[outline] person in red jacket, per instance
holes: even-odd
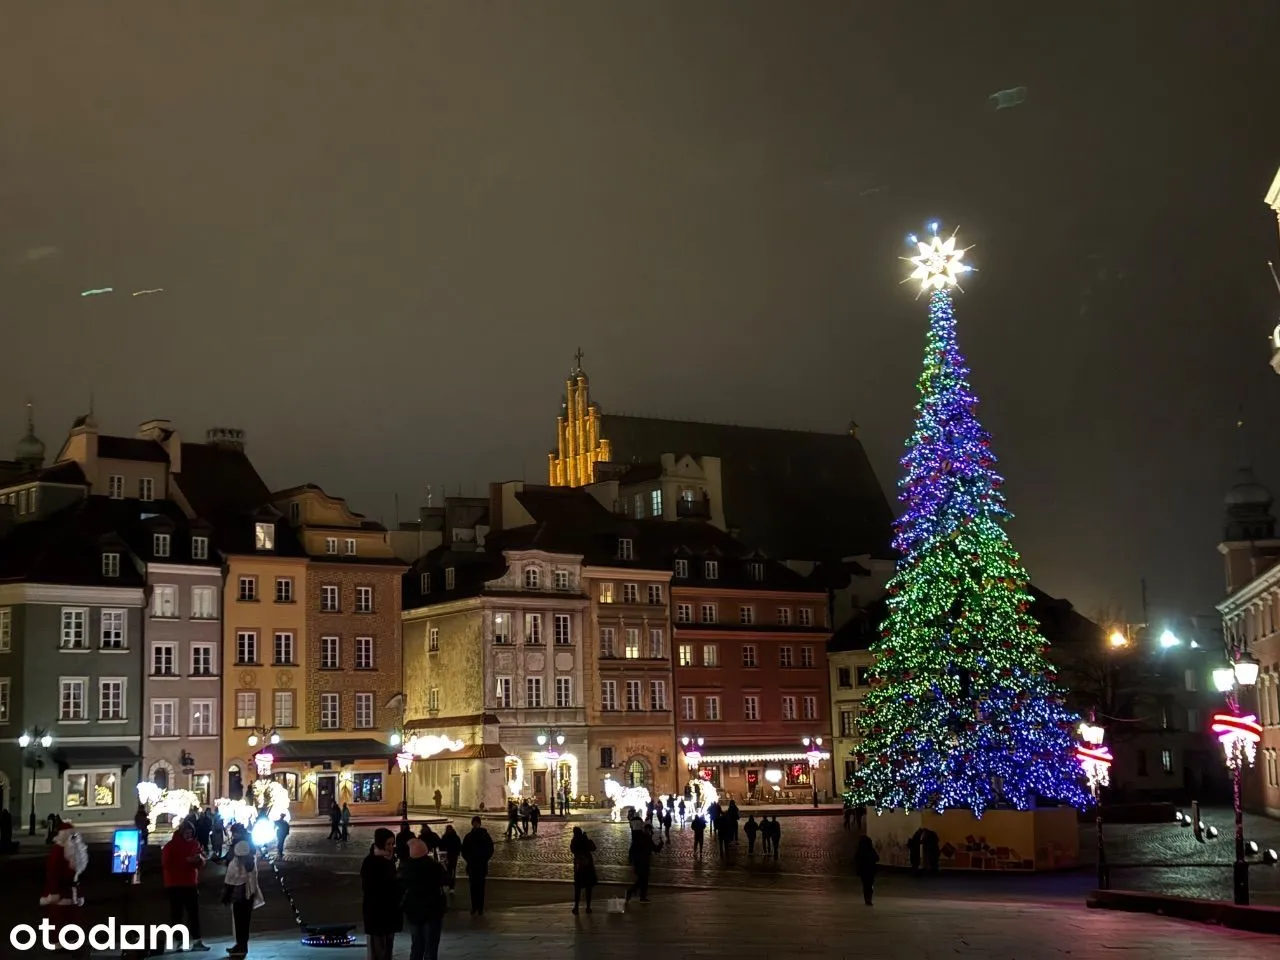
[[[83,903],[77,887],[78,881],[88,862],[88,850],[82,838],[70,823],[59,819],[57,823],[46,860],[46,875],[44,888],[40,901],[54,927],[54,938],[58,929],[74,922],[72,918]]]
[[[184,915],[190,939],[190,950],[205,951],[209,949],[201,940],[198,891],[200,870],[206,863],[201,844],[195,837],[194,827],[189,820],[184,820],[162,851],[162,866],[164,883],[170,902],[171,923],[175,925],[182,924]]]

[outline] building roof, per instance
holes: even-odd
[[[0,582],[21,582],[103,587],[140,587],[144,585],[144,577],[136,565],[128,560],[133,523],[122,516],[110,500],[104,497],[88,497],[47,517],[16,525],[0,542]],[[118,577],[104,577],[102,555],[105,551],[122,553]]]
[[[167,463],[169,458],[163,446],[151,439],[105,435],[99,435],[97,443],[97,457],[104,459],[109,459]]]
[[[883,596],[856,612],[833,633],[827,644],[827,653],[855,651],[867,651],[879,637],[882,624],[887,615],[887,596]]]
[[[66,461],[33,470],[23,465],[21,470],[7,471],[4,468],[8,462],[0,462],[0,486],[6,487],[23,485],[31,483],[41,483],[75,485],[87,485],[87,480],[79,464],[73,461]]]
[[[222,560],[211,546],[202,559],[192,555],[193,537],[203,537],[215,544],[212,525],[202,519],[190,519],[179,505],[171,501],[142,501],[134,499],[108,500],[106,506],[116,512],[118,528],[133,554],[145,563],[171,564],[208,567],[215,570],[220,569]],[[161,556],[155,552],[157,534],[169,534],[169,553]]]
[[[719,457],[726,524],[744,540],[783,560],[827,560],[859,555],[891,558],[892,511],[862,445],[852,433],[832,434],[603,414],[600,433],[609,443],[613,462],[644,464],[659,461],[663,453]]]
[[[183,443],[181,449],[181,472],[174,475],[175,482],[194,512],[211,520],[224,515],[241,515],[270,503],[272,494],[243,450],[202,443]]]

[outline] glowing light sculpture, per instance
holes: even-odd
[[[888,616],[873,647],[875,663],[858,752],[859,769],[850,782],[849,801],[886,809],[937,810],[966,807],[979,817],[999,800],[1027,810],[1041,797],[1083,808],[1089,803],[1074,753],[1076,718],[1065,706],[1065,697],[1029,609],[1028,576],[1004,529],[1009,517],[988,434],[974,415],[977,401],[957,339],[951,292],[967,269],[955,236],[942,240],[933,224],[929,242],[918,242],[910,278],[929,291],[929,326],[914,429],[907,445],[894,545],[901,559],[889,585]]]
[[[161,817],[169,816],[175,825],[187,817],[193,807],[200,809],[201,805],[199,796],[193,792],[185,789],[164,790],[151,781],[140,781],[136,787],[139,803],[147,808],[149,819],[149,830],[156,833]]]
[[[1216,714],[1213,718],[1211,728],[1225,751],[1227,765],[1233,769],[1245,762],[1250,766],[1254,765],[1256,758],[1256,748],[1261,739],[1263,730],[1255,715]]]
[[[625,787],[619,782],[607,776],[604,781],[604,788],[606,796],[612,803],[610,818],[613,822],[621,821],[623,812],[628,808],[632,808],[640,812],[644,811],[652,799],[648,790],[642,787]]]

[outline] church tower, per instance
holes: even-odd
[[[576,353],[574,367],[566,381],[557,424],[557,450],[548,453],[549,465],[548,483],[552,486],[580,487],[594,482],[596,478],[596,464],[610,459],[610,442],[600,436],[601,416],[599,406],[590,400],[589,380],[581,365],[583,354],[580,348]]]

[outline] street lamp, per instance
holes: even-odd
[[[682,736],[681,741],[682,747],[687,765],[691,771],[695,770],[700,764],[702,757],[701,749],[704,744],[704,738],[700,737],[696,737]]]
[[[402,775],[402,792],[401,813],[403,826],[407,827],[408,821],[407,792],[407,777],[412,767],[415,757],[413,753],[407,750],[402,750],[396,756],[397,765]]]
[[[44,728],[35,727],[30,734],[24,731],[17,741],[24,754],[24,762],[31,770],[31,789],[29,819],[29,836],[36,836],[36,773],[44,764],[42,754],[48,751],[54,739]]]
[[[1101,787],[1109,785],[1109,771],[1113,758],[1109,749],[1104,743],[1105,732],[1102,726],[1083,721],[1078,728],[1083,743],[1077,745],[1075,752],[1089,784],[1095,803],[1095,818],[1097,837],[1097,883],[1100,890],[1109,889],[1109,868],[1106,861],[1101,804]]]
[[[253,756],[256,774],[258,779],[270,778],[275,756],[265,748],[268,745],[276,745],[280,743],[281,737],[274,729],[263,726],[252,728],[247,739],[248,746],[257,747],[261,744],[264,748]]]
[[[1243,768],[1246,762],[1252,766],[1256,757],[1256,745],[1261,740],[1262,728],[1255,715],[1246,715],[1241,712],[1239,690],[1253,687],[1256,683],[1259,670],[1259,662],[1245,650],[1237,650],[1230,667],[1217,668],[1213,673],[1213,682],[1218,691],[1224,693],[1230,713],[1213,716],[1212,729],[1223,746],[1228,766],[1232,771],[1235,826],[1235,860],[1233,870],[1233,884],[1234,902],[1238,905],[1249,905],[1249,880],[1244,837],[1241,782]]]
[[[548,790],[551,807],[551,813],[554,817],[556,810],[556,797],[561,788],[557,769],[557,763],[561,755],[561,748],[565,742],[565,735],[558,730],[549,730],[538,735],[536,739],[545,756],[547,769]]]
[[[814,808],[819,807],[818,794],[816,782],[816,774],[823,755],[821,748],[822,744],[822,737],[813,738],[803,737],[802,742],[807,749],[806,754],[809,763],[812,792],[812,803]]]
[[[1108,641],[1112,648],[1123,648],[1129,646],[1129,640],[1126,634],[1121,630],[1117,628],[1110,633]]]

